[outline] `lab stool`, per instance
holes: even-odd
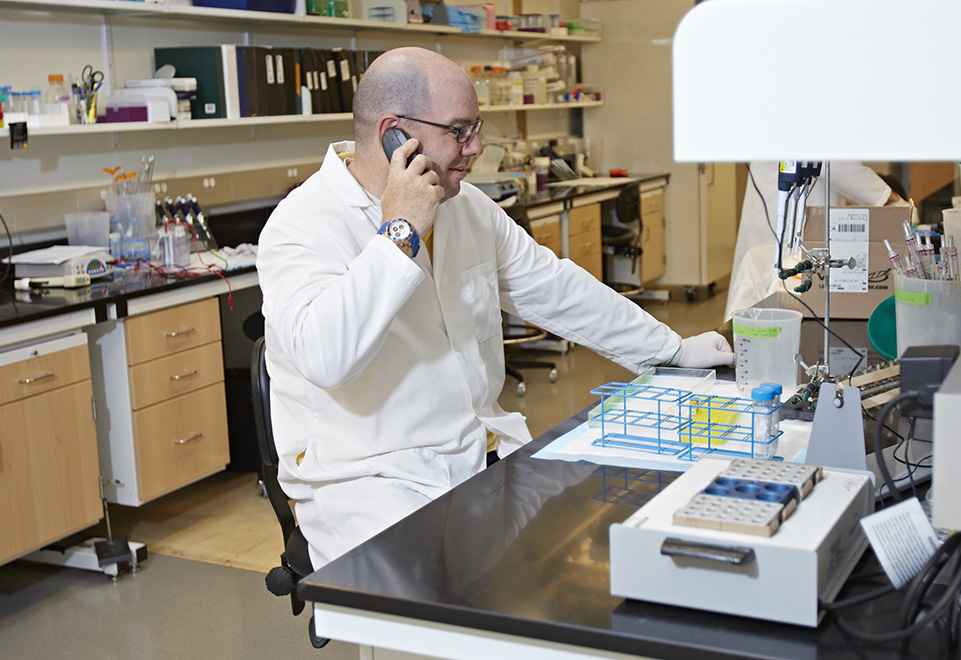
[[[549,369],[548,377],[552,383],[557,381],[558,375],[555,363],[516,359],[512,357],[512,347],[517,347],[523,344],[533,343],[547,338],[548,333],[540,328],[525,324],[512,324],[505,320],[503,324],[503,341],[505,348],[505,370],[507,374],[517,380],[517,395],[520,397],[525,395],[527,389],[521,369],[535,368],[540,369]]]

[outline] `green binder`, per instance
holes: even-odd
[[[167,64],[174,65],[177,77],[193,77],[197,79],[197,98],[191,101],[191,118],[196,119],[226,118],[226,108],[221,47],[217,46],[202,46],[155,48],[155,69]]]

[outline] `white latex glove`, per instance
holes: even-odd
[[[734,356],[732,348],[725,338],[717,332],[710,331],[695,336],[682,339],[679,350],[673,362],[679,367],[686,368],[706,368],[718,366],[733,366]]]

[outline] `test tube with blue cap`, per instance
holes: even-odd
[[[774,382],[763,382],[758,387],[770,389],[774,394],[773,407],[773,411],[771,415],[771,431],[772,435],[777,435],[780,431],[779,425],[781,400],[783,392],[783,387],[780,383]]]
[[[756,458],[772,458],[777,448],[777,440],[773,437],[772,428],[772,416],[774,409],[774,391],[765,387],[756,387],[751,390],[752,410],[752,455]]]

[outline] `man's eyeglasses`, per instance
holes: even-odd
[[[453,126],[424,120],[402,115],[398,115],[399,118],[426,124],[446,129],[455,134],[456,142],[462,144],[468,143],[475,133],[479,134],[484,121],[483,119],[479,119],[470,124],[461,126]]]

